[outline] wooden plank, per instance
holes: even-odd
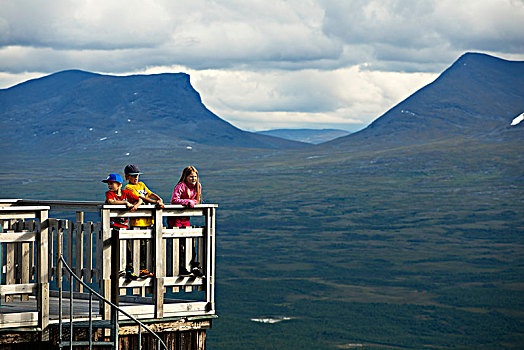
[[[203,285],[204,283],[204,279],[200,277],[184,276],[174,276],[172,277],[165,277],[164,280],[164,285],[167,286],[187,286],[185,285],[192,286]]]
[[[185,253],[183,258],[184,260],[184,266],[188,272],[191,268],[190,263],[192,259],[193,255],[194,248],[193,245],[193,239],[189,238],[185,238]]]
[[[78,277],[82,278],[82,273],[84,254],[83,228],[83,224],[79,219],[83,221],[83,212],[81,216],[78,211],[77,214],[77,221],[75,224],[75,239],[76,237],[75,246],[75,267],[74,272]],[[83,286],[79,283],[75,283],[75,291],[79,292],[83,292]]]
[[[6,266],[5,281],[6,285],[15,284],[15,251],[16,247],[14,243],[9,243],[5,245],[6,247]],[[7,302],[13,301],[13,296],[6,295],[4,300]]]
[[[131,230],[123,229],[121,230],[120,231],[120,239],[123,240],[147,239],[151,239],[153,236],[152,230],[150,229],[136,229]]]
[[[211,319],[204,319],[196,321],[190,321],[183,319],[173,321],[155,322],[154,327],[156,332],[168,332],[172,334],[176,334],[176,332],[190,331],[197,330],[201,330],[205,335],[205,330],[211,328]],[[126,335],[137,334],[138,330],[137,326],[133,324],[134,325],[123,325],[119,327],[120,335]],[[167,342],[168,349],[179,349],[179,347],[172,346],[171,348]]]
[[[125,210],[113,209],[111,212],[110,217],[113,218],[117,217],[132,218],[140,217],[143,218],[151,217],[151,214],[148,210],[147,212],[139,209],[137,211],[131,212],[126,209]]]
[[[38,316],[38,312],[24,312],[22,313],[18,313],[8,314],[0,313],[0,323],[2,326],[2,328],[31,327],[34,326],[38,326],[39,320]]]
[[[36,268],[37,270],[36,264],[37,266],[36,261],[35,242],[30,242],[26,245],[28,245],[28,252],[29,250],[28,259],[29,259],[28,264],[29,267],[28,270],[29,273],[27,282],[28,282],[34,278],[36,279]],[[32,231],[34,232],[37,227],[35,220],[31,220],[26,222],[25,230]]]
[[[205,219],[206,225],[206,265],[205,263],[206,284],[205,293],[209,308],[210,312],[215,312],[215,283],[214,279],[215,273],[215,208],[208,208],[206,211],[206,215]]]
[[[37,218],[37,213],[42,210],[48,210],[51,208],[48,206],[28,206],[19,205],[15,206],[0,206],[0,212],[11,212],[15,213],[20,212],[32,212],[33,216],[33,218]]]
[[[153,287],[153,278],[151,277],[145,278],[141,278],[136,280],[132,280],[128,282],[126,282],[125,278],[122,277],[118,279],[119,287],[120,288],[136,288],[149,287]]]
[[[182,209],[172,210],[164,208],[163,212],[164,216],[176,216],[174,217],[183,216],[203,216],[204,214],[204,210],[196,207],[191,209],[186,207],[182,207]]]
[[[35,217],[35,213],[33,212],[9,212],[5,213],[3,209],[0,212],[0,219],[34,219]]]
[[[25,294],[32,294],[36,295],[37,291],[37,283],[23,283],[23,284],[1,285],[0,286],[0,295]]]
[[[96,201],[79,201],[57,200],[19,200],[17,204],[26,205],[41,206],[45,206],[48,210],[73,212],[77,211],[86,212],[98,212],[100,207],[104,206],[104,202]]]
[[[73,253],[74,249],[73,244],[73,226],[74,226],[73,222],[64,220],[62,222],[66,225],[65,234],[67,241],[67,253],[66,262],[73,270],[74,272],[73,257]],[[70,281],[72,277],[68,274],[66,276],[66,281]]]
[[[56,239],[53,237],[58,237],[58,220],[49,218],[48,221],[48,261],[50,274],[49,277],[49,281],[53,280],[53,276],[56,272],[56,264],[54,260],[55,259],[54,248],[54,244],[57,243]]]
[[[101,209],[101,235],[102,233],[100,245],[102,249],[99,250],[101,265],[100,263],[101,275],[101,290],[102,294],[106,299],[110,299],[111,291],[111,239],[110,216],[110,211],[107,209]],[[103,319],[110,319],[110,307],[105,303],[100,303],[100,313],[103,317]]]
[[[96,262],[96,268],[93,269],[94,278],[99,285],[101,285],[102,275],[102,256],[101,252],[103,251],[102,238],[102,225],[100,222],[93,225],[93,238],[96,239],[95,246],[96,247],[95,252],[94,259]]]
[[[42,332],[42,340],[47,340],[48,334],[47,327],[49,323],[49,280],[48,271],[49,273],[48,264],[48,233],[49,227],[48,214],[48,210],[41,210],[38,214],[39,237],[37,243],[38,277],[37,281],[38,283],[37,303],[38,317],[38,324]]]
[[[122,309],[133,316],[144,319],[145,318],[153,318],[154,316],[155,306],[153,305],[141,305],[137,306],[121,306]],[[128,317],[122,314],[120,314],[119,318],[120,320],[129,319]]]
[[[140,244],[141,244],[140,240],[133,240],[132,243],[132,256],[133,272],[137,275],[139,275],[140,266],[141,262],[140,258]],[[133,294],[139,294],[141,293],[141,289],[139,288],[134,288],[132,291]]]
[[[206,307],[207,303],[203,301],[193,301],[195,302],[174,303],[166,304],[164,305],[165,311],[165,313],[176,313],[185,312],[202,311],[206,311]]]
[[[155,309],[154,318],[162,318],[164,310],[164,279],[165,275],[164,270],[165,261],[163,251],[163,238],[162,234],[163,230],[162,223],[162,209],[155,209],[154,232],[154,236],[153,240],[155,257],[155,268],[153,298]]]
[[[9,232],[7,233],[1,233],[0,236],[0,242],[3,243],[15,243],[28,242],[32,242],[36,241],[36,233],[34,232]]]
[[[171,260],[172,268],[172,276],[178,276],[180,273],[180,240],[178,239],[172,239],[173,244],[172,245],[172,262]],[[180,288],[176,286],[172,289],[174,293],[178,293]]]
[[[6,207],[11,206],[16,204],[21,200],[19,199],[0,199],[0,207]]]
[[[203,237],[204,235],[204,228],[202,227],[191,227],[189,228],[180,228],[164,229],[163,232],[163,238],[177,238],[198,237]]]
[[[121,262],[120,254],[122,246],[119,237],[119,231],[114,228],[111,232],[112,236],[111,237],[111,281],[112,279],[111,290],[111,297],[108,299],[117,306],[119,305],[119,299],[120,289],[118,284],[113,282],[118,279]]]
[[[30,271],[32,266],[30,264],[30,250],[29,243],[22,243],[21,246],[21,282],[22,284],[29,283],[30,277]],[[22,295],[21,298],[22,301],[26,301],[30,299],[29,298],[28,295]]]
[[[88,222],[84,224],[84,231],[86,246],[86,250],[85,265],[83,270],[84,278],[84,282],[89,283],[93,282],[92,281],[93,257],[93,222]]]
[[[125,241],[118,239],[119,252],[118,267],[118,271],[116,272],[123,271],[127,271],[127,264],[126,260],[127,256],[127,241]],[[121,291],[121,295],[123,291],[124,296],[125,294],[125,290]],[[118,237],[119,235],[120,231],[118,229]],[[118,272],[117,275],[118,277]]]
[[[205,248],[205,237],[201,237],[203,238],[195,238],[196,241],[197,239],[197,260],[200,264],[203,271],[205,275],[206,267],[206,258],[207,256]],[[198,289],[196,290],[201,291],[205,289],[202,285],[196,288]]]

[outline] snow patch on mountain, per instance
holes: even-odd
[[[513,126],[517,125],[524,120],[524,113],[521,113],[520,115],[513,119],[512,123],[511,121],[511,126]]]

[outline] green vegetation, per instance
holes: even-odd
[[[217,222],[217,307],[219,316],[208,333],[209,349],[347,349],[349,344],[362,344],[365,349],[391,348],[518,349],[524,347],[524,285],[523,256],[524,234],[523,194],[524,158],[520,141],[494,142],[458,139],[402,148],[363,152],[303,150],[299,151],[273,151],[194,148],[193,152],[160,154],[139,163],[149,186],[167,199],[183,165],[194,164],[199,168],[206,202],[219,204]],[[0,182],[8,197],[101,200],[105,187],[97,182],[111,170],[122,168],[130,159],[122,158],[94,168],[88,165],[104,163],[96,155],[91,159],[71,157],[44,165],[22,162],[15,170],[0,174]],[[254,323],[250,319],[262,316],[290,316],[291,320],[273,324]],[[27,184],[16,180],[38,172]]]

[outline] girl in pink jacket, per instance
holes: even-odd
[[[184,169],[178,182],[173,191],[171,200],[171,204],[180,204],[192,208],[201,202],[201,186],[199,182],[197,169],[193,166],[189,166]],[[189,217],[176,217],[174,218],[169,218],[168,222],[169,226],[184,227],[190,226]]]
[[[192,208],[201,202],[201,186],[198,179],[198,170],[192,166],[189,166],[184,169],[178,182],[173,191],[171,202],[171,204],[179,204]],[[188,267],[185,263],[185,242],[180,242],[180,275],[188,274],[199,277],[204,276],[200,263],[196,261],[197,250],[196,239],[193,241],[192,258]],[[190,226],[190,222],[189,217],[168,217],[168,223],[169,227],[186,227]]]

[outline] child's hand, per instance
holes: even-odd
[[[133,204],[130,203],[126,201],[125,204],[128,209],[132,209],[133,208]]]
[[[137,210],[139,205],[138,203],[134,205],[132,205],[131,209],[130,207],[130,212],[133,212]]]
[[[194,208],[194,207],[197,203],[197,201],[195,200],[188,200],[188,207],[193,208]]]
[[[156,204],[157,207],[160,208],[164,208],[165,206],[162,200],[163,199],[159,199]]]

